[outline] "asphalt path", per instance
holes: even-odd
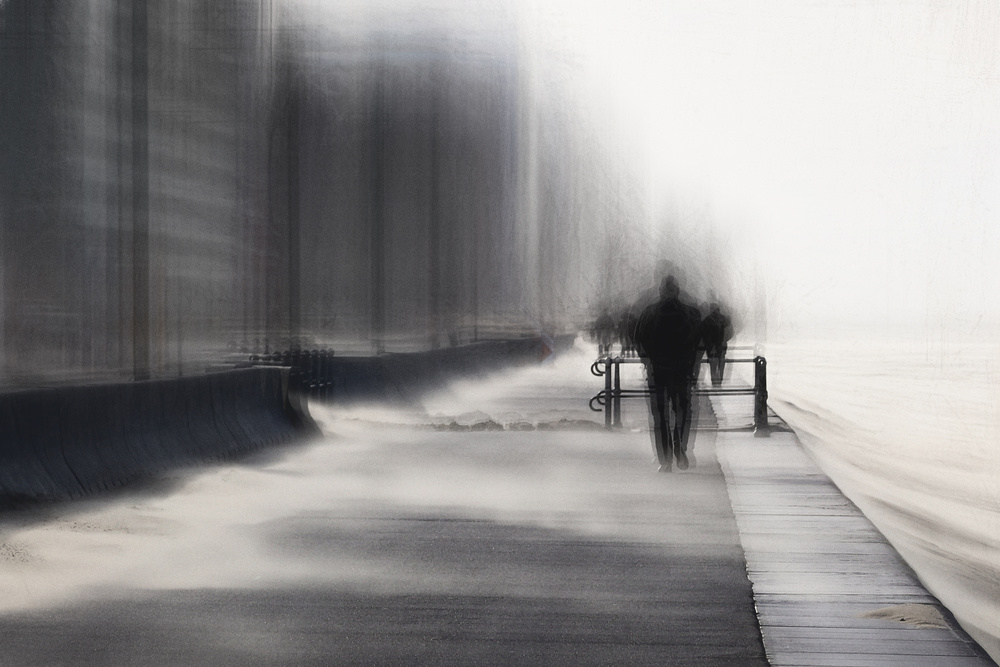
[[[640,405],[629,405],[624,432],[608,433],[585,404],[600,382],[589,376],[583,352],[544,366],[482,381],[466,381],[408,408],[312,408],[325,436],[248,459],[177,473],[146,486],[99,499],[19,510],[0,515],[0,665],[766,665],[743,553],[710,428],[697,432],[695,469],[658,474]]]

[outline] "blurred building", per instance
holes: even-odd
[[[359,3],[337,11],[271,0],[5,0],[0,12],[0,383],[13,385],[196,373],[227,355],[298,345],[364,353],[445,346],[480,338],[572,329],[581,323],[596,290],[613,291],[616,273],[629,262],[629,247],[608,251],[608,228],[616,239],[637,239],[642,208],[621,193],[619,177],[566,94],[559,93],[512,5],[492,2],[439,8]]]

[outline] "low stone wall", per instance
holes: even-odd
[[[254,367],[172,379],[38,389],[0,394],[0,506],[21,500],[73,498],[106,490],[173,468],[240,455],[319,431],[308,413],[306,400],[309,384],[296,369],[268,366]],[[457,376],[473,376],[517,364],[537,363],[570,340],[544,341],[537,337],[502,341],[486,341],[458,347],[408,354],[390,354],[373,357],[333,357],[328,365],[323,394],[313,400],[344,401],[406,401]]]
[[[19,499],[71,498],[109,489],[171,468],[243,454],[271,445],[289,441],[316,428],[298,396],[288,390],[287,369],[256,368],[162,380],[28,390],[0,395],[0,498],[8,502]]]

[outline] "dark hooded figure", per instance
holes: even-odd
[[[638,320],[634,337],[638,352],[645,362],[647,379],[650,391],[650,406],[654,444],[661,471],[669,472],[675,456],[679,469],[688,468],[687,446],[692,422],[692,393],[700,358],[701,317],[698,308],[681,300],[677,280],[671,275],[662,280],[659,300],[642,311]]]

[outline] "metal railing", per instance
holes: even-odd
[[[249,360],[251,366],[280,366],[289,368],[289,383],[312,398],[327,400],[332,398],[334,389],[333,350],[328,349],[314,350],[289,349],[268,354],[250,355]]]
[[[605,426],[610,429],[621,428],[621,399],[626,398],[638,398],[650,396],[650,389],[622,389],[621,384],[621,364],[643,364],[642,358],[605,355],[597,359],[591,366],[591,373],[598,377],[604,377],[605,383],[604,389],[591,398],[589,404],[591,410],[605,413]],[[768,422],[767,401],[766,359],[758,354],[752,358],[725,359],[725,363],[754,363],[754,387],[696,387],[692,392],[697,395],[754,395],[754,435],[758,437],[767,437],[770,433]],[[708,359],[702,359],[702,363],[709,363]]]

